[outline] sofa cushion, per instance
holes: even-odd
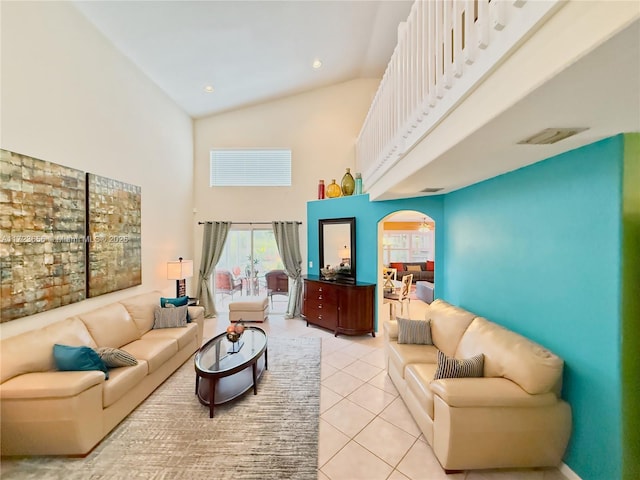
[[[197,338],[198,328],[195,323],[190,323],[184,328],[169,328],[152,330],[143,335],[142,339],[154,339],[159,338],[172,339],[177,341],[180,350],[186,347],[193,339]]]
[[[84,322],[99,348],[100,347],[111,347],[118,348],[140,338],[140,332],[126,308],[120,303],[114,303],[77,316]]]
[[[421,363],[427,363],[436,364],[437,360],[437,350],[435,346],[423,345],[399,344],[395,342],[388,343],[389,362],[394,363],[398,371],[403,373],[402,374],[403,379],[405,375],[405,369],[408,364]]]
[[[116,368],[110,371],[110,377],[109,381],[105,383],[103,391],[103,408],[106,408],[113,404],[131,390],[147,376],[148,368],[147,362],[143,360],[132,366]]]
[[[53,354],[53,345],[57,343],[75,346],[86,345],[94,348],[96,344],[83,322],[76,318],[71,318],[48,325],[39,329],[23,333],[3,340],[0,344],[0,382],[4,382],[11,378],[25,373],[50,371],[56,369]]]
[[[171,338],[149,338],[146,337],[135,341],[123,347],[127,351],[133,355],[138,360],[145,360],[148,364],[148,373],[150,374],[157,370],[173,356],[178,352],[178,344],[176,340]]]
[[[460,359],[447,356],[440,351],[437,352],[437,368],[434,376],[434,380],[446,378],[458,378],[479,377],[483,377],[483,354],[479,354],[467,359]]]
[[[426,262],[405,262],[404,265],[404,270],[407,271],[414,271],[412,272],[421,271],[426,271]],[[418,268],[413,268],[416,267]]]
[[[23,374],[10,379],[0,385],[0,396],[1,400],[12,399],[60,398],[75,396],[92,387],[105,383],[104,372],[96,370],[89,371],[60,371],[38,372]]]
[[[402,318],[397,318],[398,330],[398,344],[410,344],[433,345],[430,326],[430,320],[414,320]]]
[[[162,294],[159,290],[153,292],[147,293],[128,298],[119,302],[125,307],[133,319],[139,331],[140,336],[152,329],[154,321],[154,312],[155,306],[159,304]]]
[[[558,401],[554,393],[548,393],[536,395],[530,395],[514,382],[504,378],[485,378],[481,379],[469,378],[459,379],[442,379],[431,382],[429,387],[432,392],[442,398],[449,406],[462,408],[467,407],[536,407],[552,405]]]
[[[97,347],[96,352],[104,363],[107,368],[112,368],[137,365],[137,360],[130,354],[126,351],[110,347]]]
[[[478,316],[464,334],[457,349],[456,356],[467,357],[483,352],[485,358],[484,367],[486,377],[502,377],[510,379],[519,385],[530,394],[538,394],[556,390],[561,379],[563,367],[563,360],[545,348],[522,336],[485,319]]]
[[[430,418],[433,419],[433,393],[429,387],[433,379],[436,368],[436,364],[411,364],[406,366],[405,375],[405,379],[409,389],[424,407]]]
[[[454,356],[460,339],[469,325],[473,320],[476,315],[463,309],[452,305],[439,298],[430,304],[427,316],[431,321],[431,331],[433,342],[442,352],[448,356]]]
[[[168,328],[185,327],[187,324],[187,306],[164,308],[157,305],[154,310],[154,320],[153,329],[161,329]]]

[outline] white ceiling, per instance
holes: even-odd
[[[371,1],[222,1],[74,1],[77,8],[124,54],[191,116],[197,118],[356,78],[381,78],[396,44],[398,24],[407,18],[412,2],[403,0]],[[316,71],[312,68],[313,59],[320,59],[324,65]],[[215,87],[213,94],[203,91],[206,84]]]

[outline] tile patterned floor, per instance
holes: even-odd
[[[335,337],[331,332],[309,326],[302,319],[284,319],[281,314],[271,314],[267,322],[258,325],[271,335],[284,336],[313,336],[322,338],[321,395],[319,441],[319,480],[542,480],[566,480],[557,469],[524,469],[471,471],[449,475],[445,474],[385,371],[382,335],[353,337],[343,336]],[[206,320],[204,338],[223,331],[228,323],[226,313],[221,313],[217,319]]]

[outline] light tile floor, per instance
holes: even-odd
[[[322,339],[321,387],[319,441],[319,480],[535,480],[567,480],[556,468],[469,471],[450,475],[445,474],[403,402],[385,370],[382,334],[350,337],[342,335],[336,338],[331,332],[311,326],[306,327],[306,321],[299,319],[285,319],[281,313],[272,313],[267,322],[257,325],[272,336],[314,336]],[[222,311],[217,319],[208,319],[205,324],[205,339],[223,331],[228,324],[228,314]],[[274,304],[274,312],[282,311],[287,305]]]

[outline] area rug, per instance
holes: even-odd
[[[268,337],[268,367],[259,382],[257,396],[250,390],[241,397],[215,408],[215,417],[210,420],[208,407],[201,405],[194,393],[195,372],[192,358],[188,361],[122,422],[86,458],[38,457],[11,460],[3,466],[3,479],[164,479],[302,479],[317,479],[319,410],[320,406],[320,365],[321,343],[319,338],[290,338]]]

